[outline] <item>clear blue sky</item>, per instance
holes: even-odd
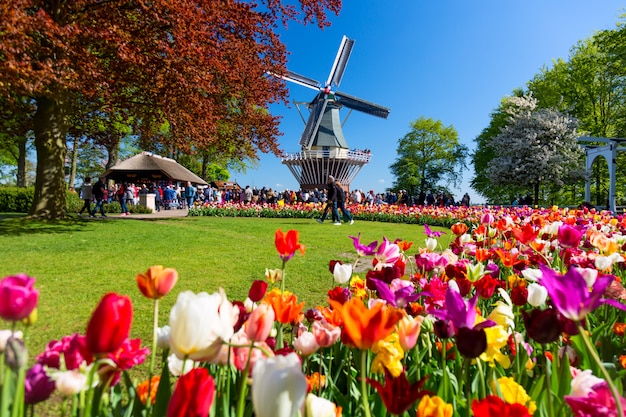
[[[622,2],[606,0],[449,1],[389,0],[344,0],[340,16],[331,16],[332,26],[322,31],[315,26],[292,25],[279,33],[289,52],[288,69],[325,83],[343,34],[356,41],[339,90],[390,108],[390,117],[385,120],[353,111],[343,129],[349,148],[369,148],[373,155],[372,161],[362,169],[351,185],[356,188],[381,192],[392,185],[394,178],[388,167],[395,161],[398,140],[410,130],[410,122],[421,116],[437,120],[456,129],[460,139],[472,152],[475,148],[474,140],[489,123],[491,114],[498,106],[502,98],[526,84],[544,66],[550,66],[554,59],[567,59],[571,48],[580,40],[591,37],[597,30],[614,29],[626,5]],[[243,186],[297,189],[298,183],[287,168],[273,155],[261,154],[260,164],[244,173],[233,172],[230,177]],[[304,126],[295,106],[275,105],[269,109],[273,114],[282,116],[280,146],[287,152],[300,151],[298,142]],[[316,92],[289,82],[290,101],[311,101]],[[461,189],[454,190],[458,200],[466,190],[474,203],[483,202],[468,186],[474,172],[469,164]],[[347,115],[347,109],[342,109],[342,119]]]

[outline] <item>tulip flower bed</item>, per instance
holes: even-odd
[[[94,310],[84,332],[51,342],[28,369],[22,332],[27,330],[40,295],[34,278],[22,274],[0,280],[0,317],[11,325],[2,338],[0,417],[37,415],[54,391],[61,396],[60,413],[75,416],[254,416],[258,417],[377,416],[624,416],[626,401],[622,396],[626,362],[625,325],[626,291],[620,282],[625,278],[626,219],[603,212],[552,208],[547,210],[478,208],[449,210],[435,209],[428,215],[453,220],[447,233],[455,237],[446,248],[440,246],[441,233],[424,224],[425,242],[381,239],[363,243],[355,223],[349,241],[354,250],[351,262],[330,259],[327,266],[337,286],[328,289],[328,303],[308,309],[290,289],[289,261],[295,256],[308,256],[297,230],[277,230],[274,239],[278,257],[267,265],[265,280],[251,281],[246,300],[230,300],[222,288],[196,293],[181,289],[166,323],[158,323],[159,300],[170,295],[179,278],[175,270],[157,265],[136,276],[139,293],[153,301],[155,319],[152,340],[129,339],[133,312],[131,295],[106,293]],[[134,372],[142,367],[150,369],[146,381],[134,381]],[[205,215],[220,215],[219,208],[205,207]],[[418,215],[407,208],[403,216]]]

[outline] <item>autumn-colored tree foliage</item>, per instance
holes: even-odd
[[[59,218],[65,215],[64,167],[68,121],[95,104],[102,113],[123,114],[134,121],[136,132],[143,141],[157,136],[158,129],[167,121],[170,127],[166,145],[179,149],[220,147],[234,155],[255,159],[258,152],[277,152],[278,119],[267,111],[267,105],[286,99],[286,89],[283,80],[266,76],[268,72],[285,73],[286,51],[275,32],[278,24],[287,25],[290,21],[328,26],[327,13],[339,14],[342,0],[293,0],[263,0],[259,2],[230,0],[13,0],[0,3],[0,95],[7,97],[28,97],[35,101],[34,129],[37,154],[37,171],[35,199],[31,212],[34,217]]]

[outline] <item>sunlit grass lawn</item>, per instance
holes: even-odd
[[[253,279],[263,279],[266,268],[280,268],[281,263],[274,246],[274,235],[277,228],[298,230],[306,251],[305,255],[296,254],[286,265],[286,289],[295,293],[308,308],[325,302],[327,291],[335,285],[327,265],[331,258],[353,263],[356,257],[351,236],[360,233],[362,242],[381,241],[383,236],[393,241],[397,238],[415,242],[409,253],[414,254],[424,243],[423,226],[391,223],[357,222],[353,225],[334,226],[330,224],[321,225],[309,219],[221,218],[201,217],[151,220],[114,219],[106,220],[83,220],[77,218],[55,223],[29,221],[19,217],[0,216],[0,277],[21,273],[36,277],[36,286],[40,291],[37,323],[27,331],[27,344],[32,358],[43,350],[48,341],[78,332],[84,334],[89,316],[103,294],[114,291],[132,297],[135,313],[131,337],[141,337],[149,346],[152,322],[153,301],[143,298],[136,286],[135,275],[156,264],[177,269],[180,279],[173,291],[161,301],[159,325],[167,324],[170,309],[176,300],[177,293],[185,290],[215,292],[222,286],[230,300],[244,300]],[[444,248],[451,237],[449,233],[441,237]]]

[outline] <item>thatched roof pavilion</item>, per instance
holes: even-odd
[[[127,159],[110,168],[105,174],[106,178],[121,182],[125,181],[137,183],[160,181],[178,181],[185,182],[189,181],[195,185],[207,185],[207,182],[195,174],[172,159],[160,156],[147,152],[142,153]]]

